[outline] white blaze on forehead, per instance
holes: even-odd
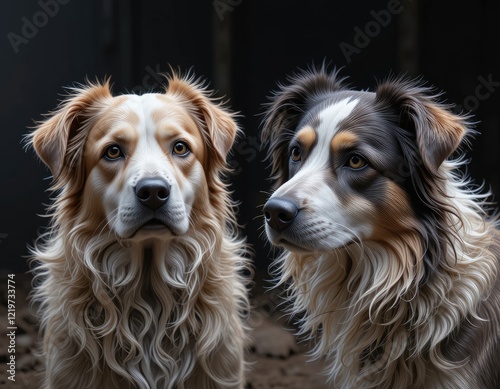
[[[329,106],[320,112],[318,116],[321,120],[320,128],[323,126],[327,126],[327,128],[332,128],[336,129],[340,121],[344,120],[352,111],[358,103],[359,99],[346,98],[346,99],[340,101]]]
[[[148,132],[152,139],[155,139],[155,134],[157,130],[157,127],[159,123],[155,122],[153,116],[153,112],[162,110],[166,108],[165,102],[161,101],[158,97],[158,94],[146,94],[141,96],[142,98],[142,109],[146,119],[146,127]]]
[[[348,117],[360,100],[358,99],[347,98],[329,106],[320,112],[318,116],[320,120],[319,125],[316,130],[317,134],[317,140],[316,145],[313,149],[309,158],[308,166],[314,166],[317,168],[328,162],[330,158],[330,143],[332,138],[339,129],[340,122]]]
[[[161,108],[161,104],[155,96],[157,94],[152,94],[136,95],[130,94],[132,95],[127,95],[127,100],[123,103],[125,107],[129,108],[138,115],[140,119],[140,123],[137,127],[137,131],[139,132],[141,137],[149,136],[153,135],[154,140],[154,133],[156,129],[156,124],[153,122],[152,115],[153,110]]]
[[[154,111],[165,107],[157,97],[158,94],[130,95],[126,95],[128,98],[124,104],[139,116],[139,123],[135,128],[139,136],[139,140],[137,145],[136,154],[140,155],[141,164],[148,164],[153,169],[154,165],[157,165],[163,158],[163,153],[159,144],[157,143],[155,134],[156,134],[159,125],[154,121],[153,114]]]
[[[297,183],[306,180],[311,188],[314,188],[324,184],[322,176],[317,174],[324,168],[328,166],[330,158],[330,143],[332,138],[339,129],[340,122],[349,116],[359,101],[359,99],[346,98],[329,106],[320,112],[318,116],[320,120],[319,126],[316,128],[317,136],[317,140],[315,145],[298,173],[280,187],[273,196],[281,196],[296,189]]]
[[[158,96],[164,96],[164,95],[153,93],[148,94],[138,95],[131,94],[125,95],[128,98],[122,103],[121,107],[128,109],[138,115],[140,119],[140,124],[137,130],[143,134],[140,135],[146,135],[150,136],[155,134],[158,123],[155,122],[153,112],[168,108],[166,101],[159,100]]]

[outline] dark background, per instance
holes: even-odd
[[[0,164],[0,267],[5,271],[21,272],[27,270],[27,249],[47,220],[40,217],[48,200],[49,172],[36,160],[33,150],[23,150],[22,138],[43,114],[55,108],[66,86],[111,74],[115,93],[158,91],[160,79],[154,73],[168,71],[170,65],[194,72],[210,81],[211,87],[230,99],[230,108],[243,114],[238,120],[244,131],[231,160],[235,173],[230,178],[236,199],[240,201],[239,220],[245,226],[244,233],[256,251],[255,261],[259,269],[266,271],[271,251],[264,243],[260,213],[269,187],[263,153],[259,151],[259,113],[271,90],[291,72],[323,61],[342,68],[341,74],[349,77],[353,87],[367,89],[391,73],[421,76],[439,90],[445,90],[444,100],[458,104],[475,115],[481,135],[474,139],[470,172],[478,182],[485,180],[497,194],[500,189],[499,161],[500,129],[500,1],[455,1],[452,5],[428,0],[346,1],[224,0],[147,1],[117,0],[3,0],[0,16],[0,115],[1,121]],[[481,86],[489,79],[489,86]]]

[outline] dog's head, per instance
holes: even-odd
[[[446,158],[458,147],[467,130],[465,118],[453,114],[431,96],[429,89],[402,79],[389,80],[379,85],[374,92],[354,91],[345,87],[335,72],[331,74],[322,69],[304,72],[293,78],[288,86],[283,86],[272,99],[264,121],[263,140],[268,147],[276,189],[264,207],[267,236],[273,244],[298,252],[327,252],[353,243],[369,240],[387,241],[394,235],[424,228],[424,224],[437,223],[441,205],[436,194],[442,187],[441,167]]]
[[[110,91],[109,82],[92,84],[77,88],[46,121],[40,123],[30,139],[38,155],[52,172],[55,189],[59,191],[54,208],[56,217],[75,220],[98,233],[108,230],[119,238],[139,241],[152,238],[166,238],[186,234],[196,223],[192,210],[198,207],[197,218],[225,206],[220,192],[224,190],[219,175],[225,168],[226,156],[233,143],[238,128],[229,112],[216,105],[202,86],[190,79],[172,75],[164,94],[127,95],[113,96]]]

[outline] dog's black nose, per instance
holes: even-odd
[[[295,203],[289,200],[282,198],[272,198],[267,201],[264,207],[264,214],[266,222],[270,227],[278,231],[282,231],[288,227],[293,221],[296,217],[298,213],[298,208]]]
[[[138,199],[141,203],[152,210],[156,210],[157,209],[166,203],[169,197],[171,188],[169,183],[165,180],[161,178],[145,178],[138,182],[135,188],[135,192]]]

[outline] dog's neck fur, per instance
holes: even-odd
[[[230,279],[218,269],[221,261],[230,261],[232,270],[235,263],[245,264],[242,258],[228,255],[239,242],[216,234],[203,236],[176,238],[167,243],[159,241],[148,247],[118,242],[110,232],[107,239],[92,232],[75,234],[59,229],[51,247],[37,253],[43,264],[37,269],[38,277],[46,277],[44,289],[37,292],[36,299],[41,302],[40,308],[58,306],[67,314],[55,316],[56,322],[47,311],[41,324],[42,330],[60,334],[71,333],[71,339],[62,346],[72,348],[74,357],[82,358],[82,364],[101,367],[90,369],[94,375],[92,382],[99,384],[99,371],[111,372],[102,376],[133,382],[144,375],[149,383],[155,377],[166,377],[173,383],[180,377],[187,376],[197,363],[211,363],[202,359],[220,346],[219,339],[211,334],[206,322],[217,323],[223,335],[226,324],[224,317],[240,310],[246,299],[243,285],[229,285],[224,278]],[[197,345],[204,348],[202,355],[194,355],[195,339]],[[155,358],[144,358],[143,353],[155,353]],[[162,361],[153,365],[144,364],[147,360]],[[52,277],[58,273],[65,273],[65,277]],[[79,331],[80,326],[87,328],[87,332]],[[231,250],[222,250],[227,245],[231,246]],[[54,346],[46,343],[46,349]],[[206,309],[213,304],[215,309]],[[159,387],[166,384],[161,380]],[[61,366],[52,369],[65,369]]]
[[[304,316],[299,319],[302,334],[318,335],[314,356],[326,355],[330,362],[329,379],[339,388],[363,387],[390,388],[408,388],[428,386],[428,378],[434,374],[426,368],[429,360],[440,378],[449,371],[451,382],[457,382],[457,387],[476,387],[470,382],[466,382],[467,368],[453,369],[463,365],[467,356],[452,361],[443,355],[440,343],[449,340],[453,330],[464,320],[473,321],[481,320],[476,309],[490,292],[498,271],[498,234],[491,223],[485,222],[473,197],[452,184],[447,189],[449,204],[459,210],[462,221],[450,214],[448,222],[454,232],[448,239],[447,258],[442,258],[442,269],[428,276],[425,284],[418,285],[426,270],[422,262],[426,250],[418,233],[395,234],[390,241],[380,242],[368,241],[348,246],[331,253],[302,254],[287,252],[278,260],[281,284],[291,280],[288,289],[295,300],[290,312],[303,312]],[[434,377],[434,383],[439,389],[439,381]]]

